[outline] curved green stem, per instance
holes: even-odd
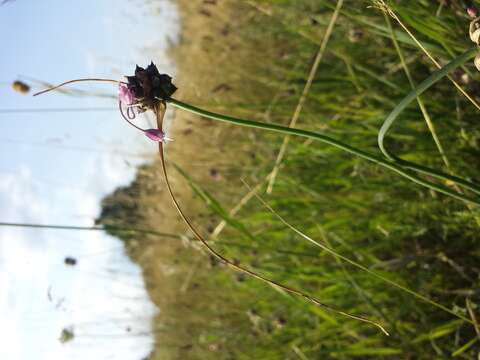
[[[389,169],[414,182],[430,189],[469,203],[480,205],[480,200],[472,198],[456,192],[444,186],[430,182],[419,177],[412,171],[404,168],[399,164],[383,157],[379,157],[319,133],[272,124],[253,121],[215,113],[208,111],[180,101],[173,98],[169,98],[168,102],[174,106],[183,110],[208,118],[219,121],[226,122],[242,126],[266,130],[303,137],[322,142],[333,146]],[[474,188],[480,189],[476,184],[469,184]]]
[[[378,144],[382,152],[385,156],[406,168],[444,180],[451,181],[480,195],[480,188],[475,184],[470,183],[464,179],[433,169],[411,162],[402,159],[389,152],[386,148],[384,142],[386,134],[394,122],[405,108],[420,95],[430,87],[444,77],[448,75],[449,72],[462,65],[473,57],[478,52],[477,48],[472,48],[456,58],[439,70],[435,72],[410,92],[391,112],[384,122],[378,134]]]

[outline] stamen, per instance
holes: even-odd
[[[119,109],[122,116],[128,124],[129,124],[138,130],[144,132],[145,130],[139,127],[130,121],[130,120],[134,120],[129,116],[127,117],[124,113],[122,107],[122,103],[123,102],[119,101]],[[130,108],[127,108],[127,115],[128,113],[128,109]],[[135,117],[136,116],[132,117],[135,118]]]
[[[126,114],[129,119],[132,120],[136,118],[136,115],[134,109],[130,106],[129,105],[126,109]]]

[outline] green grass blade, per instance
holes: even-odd
[[[480,340],[478,339],[480,338],[476,337],[474,338],[459,348],[454,352],[452,354],[453,358],[462,354],[466,351],[472,346]]]
[[[435,72],[415,88],[396,106],[385,120],[378,134],[378,144],[383,154],[388,158],[395,161],[407,168],[447,181],[451,181],[470,190],[480,194],[480,189],[477,185],[460,178],[401,159],[388,151],[385,146],[385,136],[399,115],[405,110],[408,105],[429,88],[453,70],[462,65],[473,57],[477,52],[477,48],[472,48],[456,58],[439,70]]]
[[[252,240],[255,240],[255,238],[242,223],[236,220],[229,215],[227,210],[222,207],[219,201],[214,198],[211,194],[201,187],[182,169],[178,165],[174,165],[175,169],[184,177],[193,191],[201,198],[202,198],[207,205],[212,211],[218,215],[230,225],[246,236]]]

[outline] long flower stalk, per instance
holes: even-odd
[[[373,325],[382,331],[385,335],[389,335],[385,328],[380,324],[367,318],[349,313],[321,302],[318,299],[299,290],[282,284],[259,274],[240,265],[231,261],[216,251],[204,238],[194,226],[183,210],[176,198],[171,187],[167,170],[163,142],[159,142],[159,152],[161,163],[163,173],[168,192],[172,200],[175,207],[182,219],[194,236],[210,254],[230,268],[263,282],[273,287],[281,290],[287,293],[298,296],[323,309],[346,317]],[[165,111],[163,103],[153,112],[156,112],[158,129],[162,131],[163,125],[163,119]]]
[[[169,98],[168,102],[176,107],[195,114],[211,119],[230,123],[238,125],[281,133],[299,136],[322,142],[328,144],[372,162],[391,170],[408,179],[420,185],[460,200],[475,204],[480,206],[480,200],[456,192],[447,187],[431,182],[419,177],[412,171],[403,167],[401,164],[383,157],[377,156],[354,147],[335,139],[322,134],[305,130],[286,127],[278,125],[253,121],[229,116],[208,111],[180,101],[173,98]],[[439,172],[433,169],[425,168],[424,173],[447,180],[453,181],[468,188],[480,193],[480,186],[476,184],[468,182],[467,180]]]
[[[230,268],[251,277],[261,281],[273,287],[290,294],[298,296],[323,309],[346,317],[373,325],[382,331],[386,336],[390,335],[382,325],[365,317],[352,314],[321,302],[314,297],[307,294],[302,291],[285,285],[261,275],[238,264],[229,260],[214,249],[199,232],[194,226],[181,207],[174,193],[170,183],[165,160],[164,142],[159,140],[159,153],[161,166],[168,192],[177,211],[182,219],[194,236],[210,254]],[[163,131],[163,127],[166,105],[164,101],[161,101],[152,109],[155,114],[157,122],[157,127],[159,131]]]
[[[421,94],[434,84],[456,68],[462,65],[476,54],[477,48],[472,48],[456,58],[439,70],[435,72],[410,92],[392,111],[386,119],[379,132],[378,139],[379,146],[386,158],[374,155],[322,134],[314,132],[244,119],[216,113],[199,108],[172,98],[166,99],[169,103],[178,108],[204,117],[237,125],[304,137],[328,144],[389,169],[414,182],[435,191],[472,204],[480,205],[480,199],[472,198],[442,185],[421,178],[415,172],[421,173],[449,182],[453,182],[480,195],[480,185],[470,182],[465,179],[455,176],[421,165],[410,162],[399,158],[387,151],[384,145],[384,139],[387,132],[395,120],[406,107]]]
[[[152,70],[151,66],[161,78],[162,87],[158,90],[160,95],[150,94],[149,103],[143,104],[150,109],[156,102],[169,103],[176,107],[204,117],[233,124],[291,135],[304,137],[331,145],[352,154],[391,170],[404,177],[420,185],[432,190],[471,204],[480,205],[480,199],[471,197],[440,184],[419,177],[417,173],[421,173],[448,182],[452,182],[480,195],[480,185],[469,181],[463,178],[452,175],[418,164],[413,163],[399,158],[387,151],[384,145],[384,139],[387,132],[395,120],[406,107],[421,94],[438,81],[449,74],[449,72],[462,65],[476,54],[478,48],[472,48],[454,59],[442,68],[431,75],[408,94],[392,111],[386,119],[379,132],[378,137],[379,146],[385,157],[374,155],[330,137],[319,133],[249,120],[216,113],[202,109],[175,99],[171,95],[176,89],[168,75],[160,75],[153,63],[147,68],[146,73]],[[33,95],[39,95],[56,89],[67,84],[83,81],[94,81],[118,83],[121,87],[130,86],[129,92],[139,88],[141,84],[137,83],[130,84],[125,82],[107,79],[79,79],[66,82]],[[163,133],[155,134],[150,134],[154,129],[143,130],[134,125],[138,129],[143,131],[146,135],[162,141],[166,139]],[[134,77],[128,77],[130,81],[139,81]],[[135,99],[140,97],[132,93]],[[137,70],[145,71],[142,67]],[[132,126],[132,123],[126,119]]]

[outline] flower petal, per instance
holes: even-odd
[[[126,84],[120,83],[119,86],[119,100],[126,105],[131,105],[135,103],[135,97],[133,93]]]

